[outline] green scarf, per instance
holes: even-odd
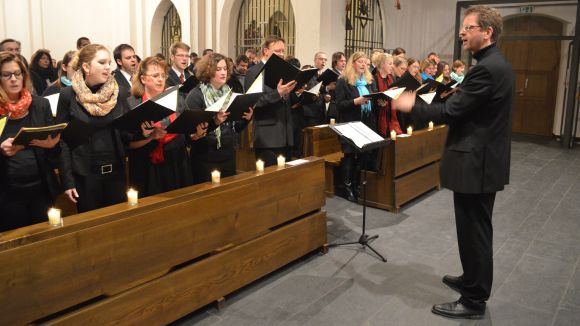
[[[201,83],[200,88],[204,97],[206,107],[209,107],[223,96],[230,91],[230,87],[225,83],[220,89],[216,90],[211,84]],[[213,131],[216,137],[217,143],[217,149],[221,149],[221,124]],[[228,101],[226,98],[225,105]]]

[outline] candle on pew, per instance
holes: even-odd
[[[285,165],[285,157],[283,155],[279,155],[277,159],[277,164],[278,168],[283,168]]]
[[[214,184],[219,184],[221,180],[221,175],[220,171],[216,170],[215,170],[211,172],[211,177],[213,185]]]
[[[431,120],[428,124],[428,129],[430,130],[434,128],[434,124]]]
[[[259,158],[256,162],[256,171],[259,172],[264,172],[264,161],[263,161],[260,159]]]
[[[330,121],[330,125],[334,125],[336,122],[337,121],[333,118],[331,118]]]
[[[48,211],[48,220],[50,225],[53,226],[60,226],[62,225],[61,210],[59,209],[54,208],[50,208]]]
[[[407,135],[410,136],[411,136],[413,132],[413,129],[410,125],[407,129]]]
[[[397,136],[396,132],[397,131],[393,130],[390,132],[390,136],[391,140],[396,140]]]
[[[138,191],[135,190],[131,188],[127,191],[128,204],[133,206],[138,204]]]

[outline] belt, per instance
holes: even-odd
[[[93,174],[102,175],[109,174],[115,172],[119,169],[119,164],[105,164],[101,165],[97,165],[93,166],[91,170]]]

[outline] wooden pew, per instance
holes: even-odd
[[[318,126],[304,128],[304,137],[303,152],[305,157],[312,156],[322,157],[325,162],[325,191],[328,196],[333,196],[335,187],[334,182],[334,178],[335,172],[338,172],[343,155],[338,137],[336,133],[326,125],[322,125]]]
[[[166,324],[210,303],[316,249],[326,248],[326,217],[321,208],[324,204],[324,163],[322,159],[310,157],[306,163],[283,168],[269,167],[261,174],[249,172],[223,179],[219,185],[207,183],[144,198],[135,207],[124,203],[64,218],[63,227],[50,227],[46,222],[0,234],[0,326],[30,323],[74,325],[130,324],[157,325]]]
[[[256,161],[255,152],[253,148],[252,137],[253,122],[250,122],[240,135],[240,142],[239,146],[236,150],[236,169],[238,173],[250,171],[255,171],[255,163]]]
[[[367,171],[367,205],[378,208],[398,212],[401,205],[432,189],[440,187],[439,164],[446,139],[448,129],[446,125],[435,126],[431,131],[426,129],[415,131],[411,137],[398,137],[395,142],[383,149],[379,161],[380,168],[378,172]]]

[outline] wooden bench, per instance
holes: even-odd
[[[312,156],[322,157],[325,162],[325,191],[328,196],[333,196],[335,191],[335,186],[334,182],[335,174],[339,169],[343,155],[338,136],[328,125],[319,125],[321,126],[308,127],[304,129],[304,135],[303,152],[305,157]]]
[[[312,251],[326,247],[326,217],[321,208],[324,204],[324,163],[322,159],[310,157],[304,164],[282,168],[268,167],[263,174],[248,172],[224,179],[217,185],[206,183],[144,198],[135,207],[124,203],[64,218],[64,226],[52,227],[46,223],[38,224],[0,234],[0,325],[11,325],[32,323],[74,325],[130,324],[153,325],[167,324],[211,302],[220,301],[228,294]]]
[[[368,171],[367,178],[367,205],[378,208],[398,212],[401,205],[432,189],[440,187],[439,163],[447,136],[448,129],[446,125],[435,126],[431,131],[426,129],[414,131],[412,137],[398,137],[393,143],[382,150],[379,165],[379,172]]]

